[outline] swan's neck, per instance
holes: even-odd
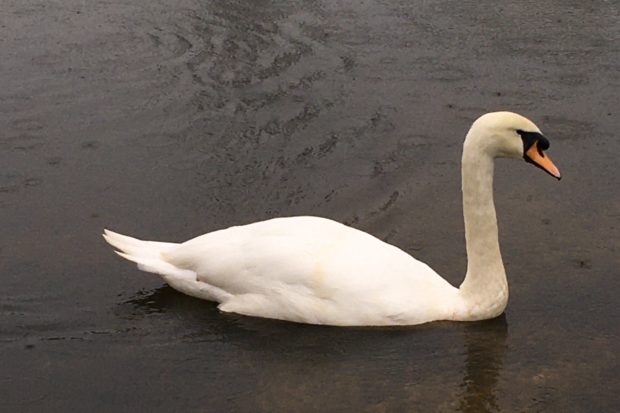
[[[467,139],[464,148],[462,162],[462,185],[466,243],[468,262],[466,276],[459,289],[463,304],[463,309],[459,313],[459,318],[463,320],[476,320],[494,317],[502,313],[506,306],[508,298],[508,288],[498,240],[498,229],[493,197],[493,183],[494,159],[490,154],[480,149],[474,140]]]

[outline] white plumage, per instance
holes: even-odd
[[[159,274],[175,289],[192,296],[218,302],[220,310],[248,315],[317,324],[343,325],[412,325],[437,320],[475,320],[496,316],[504,310],[509,295],[497,239],[497,228],[492,198],[493,158],[499,156],[524,157],[524,144],[516,130],[540,133],[534,124],[521,116],[505,112],[484,115],[473,124],[465,142],[463,160],[463,194],[469,264],[466,278],[460,289],[455,288],[426,265],[401,250],[366,233],[328,219],[315,217],[298,217],[278,218],[208,233],[180,244],[138,240],[106,230],[104,237],[124,258],[137,263],[140,269]]]

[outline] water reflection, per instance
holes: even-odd
[[[501,370],[506,343],[508,327],[504,313],[499,318],[478,323],[465,324],[465,341],[466,355],[464,375],[461,386],[462,390],[459,401],[458,410],[464,412],[495,412],[500,411],[496,397],[497,391],[496,387]]]
[[[209,363],[217,357],[222,376],[231,376],[239,384],[234,395],[240,407],[261,411],[311,411],[328,405],[331,410],[396,411],[426,410],[434,406],[438,411],[491,412],[500,411],[496,389],[502,366],[508,327],[505,317],[478,323],[461,323],[439,322],[421,326],[390,328],[339,328],[289,323],[220,313],[213,304],[182,295],[166,286],[147,293],[141,292],[121,304],[124,313],[136,318],[163,317],[162,323],[146,323],[149,339],[166,342],[171,338],[187,344],[192,350],[192,363]]]
[[[139,313],[145,314],[156,313],[163,313],[178,297],[179,293],[167,285],[150,291],[140,290],[130,298],[122,302],[123,305],[131,305],[135,310],[135,316]]]

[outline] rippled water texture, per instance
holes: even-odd
[[[393,412],[397,411],[532,412],[619,412],[620,257],[619,16],[617,1],[529,1],[506,3],[487,1],[161,1],[3,0],[0,15],[0,279],[0,411]],[[185,297],[113,255],[99,236],[104,226],[143,238],[178,241],[215,229],[281,215],[310,214],[334,218],[377,235],[425,261],[457,285],[466,266],[460,194],[460,155],[462,140],[470,122],[483,112],[507,108],[534,118],[552,142],[551,155],[565,176],[559,183],[526,163],[498,161],[495,186],[502,247],[512,295],[506,314],[497,320],[474,324],[440,323],[397,329],[342,329],[301,325],[220,314],[214,304]]]

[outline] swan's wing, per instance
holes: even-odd
[[[198,279],[239,294],[258,291],[278,286],[301,287],[311,288],[313,275],[320,271],[320,262],[338,242],[354,231],[360,234],[364,233],[327,219],[311,217],[294,217],[290,218],[279,218],[213,232],[193,239],[166,253],[166,260],[177,267],[190,269],[198,274]]]
[[[311,217],[277,218],[276,219],[210,233],[189,241],[165,253],[166,260],[177,267],[195,271],[198,280],[226,291],[233,299],[221,305],[223,310],[261,316],[317,323],[344,324],[393,324],[399,322],[389,317],[411,317],[412,303],[421,309],[430,308],[428,303],[436,290],[454,289],[425,264],[412,258],[401,250],[365,233],[330,220]]]

